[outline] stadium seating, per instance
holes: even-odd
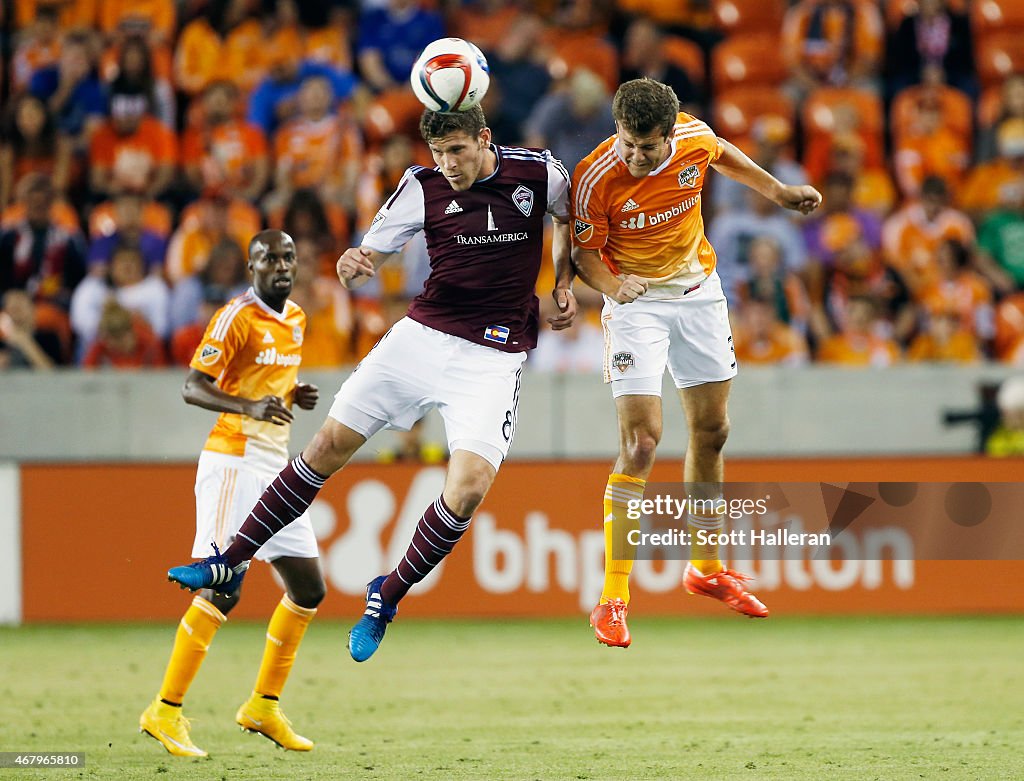
[[[984,88],[999,83],[1008,76],[1014,73],[1024,71],[1024,31],[994,31],[982,37],[976,46],[976,60],[979,77]]]
[[[718,95],[714,103],[713,119],[715,130],[745,150],[750,144],[750,136],[755,120],[760,117],[768,115],[780,116],[789,122],[790,127],[794,125],[795,111],[792,100],[780,89],[769,87],[756,87],[738,86]]]
[[[712,11],[717,27],[729,36],[737,34],[761,32],[767,30],[781,30],[787,4],[781,0],[712,0]]]
[[[937,92],[943,118],[945,125],[957,134],[971,138],[973,130],[973,107],[969,96],[954,88],[946,86],[938,86]],[[905,136],[913,123],[919,103],[932,88],[921,86],[914,86],[902,90],[893,101],[889,113],[890,127],[894,143],[898,145],[901,138]]]
[[[779,36],[773,31],[734,35],[721,43],[714,49],[712,56],[712,82],[716,92],[721,92],[733,86],[742,85],[757,85],[776,86],[782,83],[787,77],[786,67],[778,53],[779,43]]]

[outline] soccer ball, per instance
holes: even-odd
[[[489,70],[484,54],[473,44],[460,38],[443,38],[428,44],[413,66],[410,78],[412,88],[419,101],[430,110],[445,113],[466,111],[479,104],[489,87]]]

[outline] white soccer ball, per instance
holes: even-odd
[[[480,103],[489,86],[489,68],[484,55],[474,44],[459,38],[443,38],[430,43],[423,51],[412,68],[410,79],[412,88],[416,96],[424,106],[433,111],[446,113],[467,111]]]

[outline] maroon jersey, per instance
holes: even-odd
[[[385,253],[398,252],[419,229],[424,231],[431,269],[423,290],[411,303],[407,316],[428,327],[507,352],[519,352],[536,347],[540,307],[534,292],[542,258],[544,214],[549,213],[566,220],[568,216],[568,175],[561,163],[546,150],[491,146],[498,158],[495,173],[474,183],[467,191],[456,192],[438,170],[415,166],[408,169],[394,194],[377,214],[361,245]]]

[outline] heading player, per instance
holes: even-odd
[[[252,287],[226,304],[212,318],[192,360],[182,393],[187,403],[220,412],[199,459],[196,480],[196,534],[192,552],[195,557],[232,540],[252,506],[287,460],[292,404],[311,411],[319,400],[316,386],[297,382],[306,317],[302,309],[289,299],[297,271],[293,238],[277,229],[258,233],[250,242],[248,265],[253,281]],[[314,534],[308,517],[304,515],[260,550],[259,558],[270,562],[288,589],[271,617],[262,661],[251,698],[238,709],[235,722],[248,731],[261,733],[285,749],[309,751],[314,743],[296,733],[279,709],[279,698],[293,664],[299,644],[325,593]],[[196,596],[181,621],[160,692],[140,718],[140,730],[156,738],[172,755],[206,756],[190,739],[188,722],[182,715],[182,703],[215,634],[239,599],[239,590],[224,596],[207,589]]]
[[[629,598],[628,581],[635,550],[627,542],[628,532],[638,524],[625,516],[628,502],[642,497],[662,431],[661,379],[667,366],[678,390],[690,432],[683,476],[690,496],[713,499],[721,495],[724,468],[722,452],[728,433],[727,399],[736,367],[725,296],[716,269],[715,252],[705,237],[701,212],[701,194],[709,166],[786,208],[809,214],[822,202],[813,186],[785,186],[695,117],[679,111],[678,99],[670,87],[647,78],[622,83],[612,102],[617,132],[577,165],[573,178],[573,262],[581,279],[606,297],[602,317],[606,338],[604,378],[611,383],[617,411],[620,444],[619,455],[604,494],[606,572],[602,595],[590,618],[599,642],[624,648],[632,642],[626,621]],[[724,568],[716,546],[695,546],[683,581],[688,591],[719,599],[747,616],[766,617],[769,611],[742,586],[746,576]],[[722,530],[724,517],[711,513],[687,517],[691,533]]]
[[[306,509],[328,477],[343,467],[368,438],[385,426],[406,430],[435,406],[444,420],[451,457],[443,493],[422,515],[405,556],[392,572],[368,583],[365,614],[350,632],[349,652],[356,661],[365,661],[376,651],[407,590],[430,573],[462,537],[509,450],[516,427],[522,363],[538,338],[539,306],[534,291],[542,259],[544,214],[554,219],[555,300],[560,313],[548,320],[554,329],[569,328],[575,315],[568,224],[568,173],[549,151],[494,145],[480,107],[460,113],[423,112],[419,128],[437,165],[434,169],[413,166],[407,170],[394,194],[380,209],[358,248],[347,249],[336,264],[340,280],[350,288],[363,283],[419,230],[424,230],[431,270],[422,292],[413,301],[406,315],[380,340],[338,392],[326,422],[300,456],[284,469],[259,502],[224,555],[170,571],[169,577],[191,588],[236,589],[250,557],[274,534]]]

